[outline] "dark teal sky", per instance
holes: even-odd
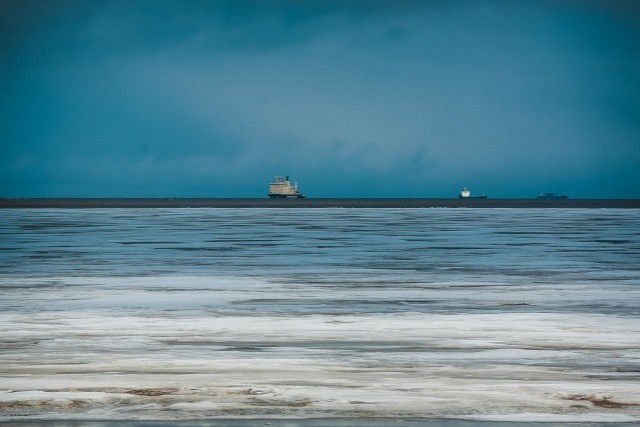
[[[495,197],[531,197],[542,191],[562,191],[573,197],[640,197],[640,2],[632,1],[347,1],[95,1],[3,0],[0,4],[0,197],[264,197],[272,176],[290,174],[310,197],[454,197],[463,185]]]

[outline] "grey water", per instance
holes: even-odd
[[[0,211],[0,420],[108,420],[307,419],[371,419],[397,419],[544,422],[640,422],[640,215],[635,209],[365,209],[313,208],[175,209],[7,209]]]

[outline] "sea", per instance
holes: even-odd
[[[597,425],[608,423],[640,424],[640,211],[636,209],[508,208],[192,208],[0,209],[0,420],[6,425],[79,426],[270,425],[299,426],[504,425],[516,422]]]

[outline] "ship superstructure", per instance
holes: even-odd
[[[288,176],[284,177],[276,176],[275,181],[269,184],[269,191],[268,196],[271,198],[305,198],[306,196],[299,192],[297,182],[292,184]]]

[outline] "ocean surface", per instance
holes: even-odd
[[[568,199],[550,200],[530,198],[509,199],[493,198],[482,199],[476,198],[321,198],[295,199],[272,199],[264,198],[0,198],[0,209],[9,208],[164,208],[289,208],[297,209],[302,208],[531,208],[598,209],[603,208],[640,209],[640,199]]]
[[[0,421],[77,420],[347,419],[590,422],[640,422],[640,211],[632,209],[260,209],[4,209],[0,211]]]

